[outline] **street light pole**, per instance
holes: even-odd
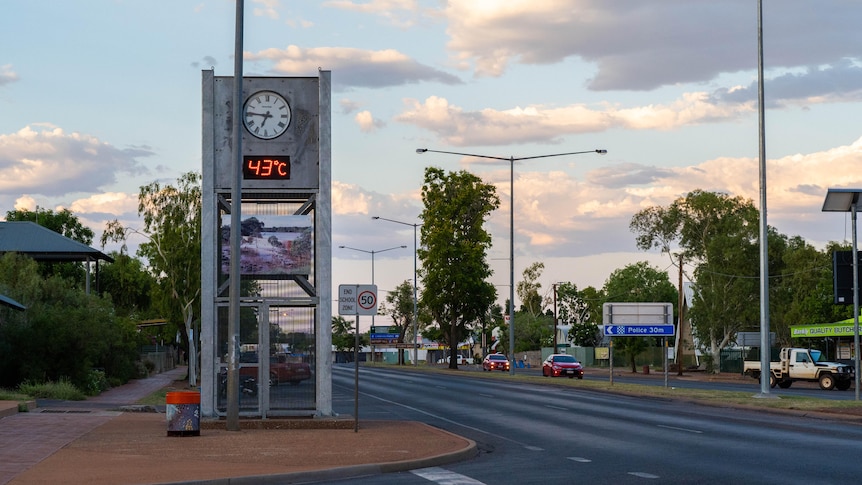
[[[341,245],[339,248],[352,250],[361,252],[366,253],[371,255],[371,273],[372,277],[371,284],[374,285],[375,283],[374,270],[375,254],[396,249],[402,248],[406,248],[408,246],[404,245],[378,250],[367,250]],[[374,327],[375,315],[372,315],[372,328]],[[374,356],[372,351],[372,363],[374,360]],[[357,333],[358,331],[358,323],[357,325]]]
[[[514,176],[514,162],[517,161],[572,155],[592,153],[601,154],[606,154],[608,150],[600,149],[524,157],[499,157],[467,153],[433,150],[425,148],[418,148],[415,153],[420,154],[428,152],[435,153],[448,154],[496,160],[509,161],[510,165],[510,247],[509,261],[510,263],[509,322],[509,350],[512,364],[510,367],[510,374],[515,375],[514,344],[514,287]]]
[[[417,290],[418,285],[417,274],[417,255],[418,251],[417,238],[417,229],[419,225],[418,223],[408,223],[401,221],[385,218],[377,216],[373,216],[372,219],[377,220],[382,220],[413,227],[414,233],[414,268],[413,291],[413,363],[414,367],[418,365],[418,349],[417,345],[418,333],[418,313]]]

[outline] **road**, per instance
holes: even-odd
[[[360,368],[359,420],[412,420],[424,422],[476,441],[481,454],[475,459],[441,468],[350,480],[359,484],[519,484],[576,483],[607,484],[675,483],[758,484],[857,484],[862,476],[862,426],[841,422],[687,404],[658,399],[644,399],[554,385],[550,379],[534,384],[480,379],[443,374],[401,372],[393,369]],[[337,413],[353,414],[353,365],[335,365],[333,371],[333,405]]]

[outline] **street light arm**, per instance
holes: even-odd
[[[581,154],[594,153],[603,155],[608,153],[606,149],[600,149],[563,153],[524,157],[500,157],[475,154],[456,152],[433,150],[425,148],[415,149],[418,154],[429,152],[436,153],[448,154],[498,160],[511,161],[517,161],[561,156]]]
[[[419,148],[421,149],[416,149],[416,153],[421,154],[428,152],[436,153],[449,154],[482,158],[500,160],[509,161],[512,160],[508,157],[499,157],[493,156],[479,155],[467,153],[454,152],[434,150],[429,149],[425,148]]]
[[[596,149],[594,150],[582,151],[553,154],[534,156],[526,157],[512,158],[513,161],[517,161],[544,158],[571,155],[581,154],[594,153],[602,155],[607,154],[607,150],[603,149]]]
[[[416,227],[422,225],[418,223],[409,223],[401,221],[386,218],[378,216],[372,216],[372,219],[377,220],[382,220],[395,223],[404,225],[412,227]]]

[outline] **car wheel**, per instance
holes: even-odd
[[[781,388],[784,389],[790,388],[792,384],[792,381],[790,380],[781,380],[783,381],[779,381],[777,385]]]
[[[579,379],[583,379],[583,375],[579,375],[578,378]]]
[[[821,375],[819,379],[819,385],[822,390],[832,390],[835,386],[835,381],[832,375],[828,373]]]
[[[842,380],[844,381],[840,381],[836,382],[836,388],[839,390],[844,391],[849,389],[851,385],[851,381],[849,380]]]

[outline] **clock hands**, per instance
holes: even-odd
[[[270,118],[275,117],[268,111],[265,113],[260,113],[249,111],[247,111],[247,116],[255,115],[256,116],[260,116],[264,118],[264,119],[260,126],[262,127],[264,126],[267,119]]]

